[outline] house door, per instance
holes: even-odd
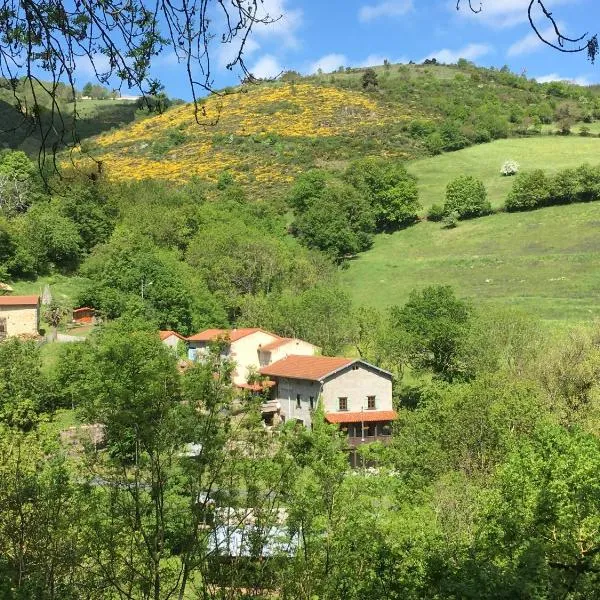
[[[6,339],[7,335],[7,320],[5,317],[1,317],[3,318],[0,318],[0,340]]]

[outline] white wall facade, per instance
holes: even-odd
[[[233,381],[236,384],[246,383],[249,369],[253,368],[257,370],[260,368],[259,357],[259,347],[270,343],[278,339],[278,336],[260,331],[247,335],[231,343],[230,348],[230,357],[236,364]]]
[[[0,319],[6,319],[6,333],[7,337],[23,335],[37,335],[39,323],[39,307],[30,305],[17,306],[13,305],[8,306],[4,305],[0,305]]]
[[[171,335],[162,340],[162,343],[171,349],[176,350],[180,341],[179,337],[173,334],[171,334]]]
[[[322,399],[325,412],[339,412],[339,397],[346,397],[348,408],[346,412],[359,412],[363,410],[367,411],[367,396],[375,396],[376,405],[374,410],[393,410],[392,393],[392,376],[361,363],[354,363],[326,379],[323,385]]]
[[[309,399],[313,397],[313,407],[317,408],[317,402],[322,402],[326,413],[370,411],[367,407],[367,396],[375,396],[375,411],[393,411],[392,392],[392,376],[360,363],[356,363],[341,370],[327,378],[323,383],[309,380],[279,377],[272,377],[277,384],[272,393],[274,398],[280,402],[282,414],[286,420],[295,419],[301,421],[309,428],[312,422],[312,413]],[[339,411],[339,397],[347,398],[348,411]],[[300,405],[298,408],[298,394],[300,398]]]
[[[289,341],[269,351],[260,351],[260,360],[261,366],[266,366],[284,358],[290,355],[313,356],[317,351],[317,347],[303,340],[295,339],[290,339]]]
[[[312,423],[311,398],[313,399],[313,407],[316,408],[321,392],[321,385],[319,382],[301,379],[283,378],[275,377],[277,383],[273,393],[281,406],[281,415],[287,420],[297,420],[302,422],[305,426],[310,427]],[[298,406],[298,395],[300,396],[299,407]]]

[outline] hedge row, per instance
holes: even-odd
[[[547,206],[592,201],[600,198],[600,166],[592,166],[586,163],[577,168],[566,168],[553,175],[548,175],[542,170],[521,173],[517,176],[506,200],[504,208],[508,211],[525,211]]]

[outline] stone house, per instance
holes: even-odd
[[[0,340],[7,337],[25,335],[38,335],[40,315],[40,300],[38,295],[31,295],[29,296],[0,296]]]
[[[262,368],[259,372],[276,383],[271,389],[270,405],[276,405],[282,420],[293,419],[309,427],[312,423],[313,414],[318,402],[322,403],[326,421],[339,424],[341,430],[346,433],[350,447],[377,440],[387,441],[391,433],[391,424],[397,415],[393,408],[392,395],[392,374],[363,360],[339,357],[305,356],[291,355]]]
[[[258,372],[259,368],[287,355],[286,353],[293,350],[298,354],[312,355],[318,350],[315,346],[301,340],[295,340],[280,337],[276,334],[257,328],[241,328],[232,330],[216,329],[208,329],[185,339],[188,344],[188,359],[193,360],[201,360],[202,356],[207,353],[210,345],[215,342],[220,340],[224,342],[223,358],[228,358],[235,362],[235,368],[233,376],[233,383],[241,387],[247,388],[248,376],[254,371]]]

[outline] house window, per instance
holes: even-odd
[[[356,370],[355,371],[359,369],[359,365],[355,364],[352,366],[352,370]]]
[[[339,404],[339,411],[346,411],[348,410],[348,406],[347,397],[340,397],[338,398]]]
[[[301,408],[301,395],[299,394],[297,394],[296,401],[296,408],[299,409]]]
[[[314,410],[314,396],[310,396],[309,398],[309,402],[310,410]]]
[[[368,396],[367,399],[367,409],[372,410],[374,410],[376,407],[376,397],[374,396]]]
[[[7,319],[5,318],[0,318],[0,340],[1,340],[7,337]]]

